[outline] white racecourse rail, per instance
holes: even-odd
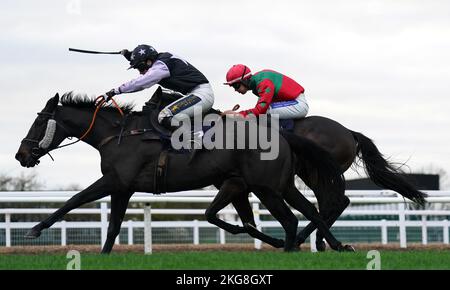
[[[388,228],[398,228],[400,247],[407,248],[407,227],[421,228],[422,244],[428,244],[428,228],[440,228],[442,235],[441,243],[449,244],[450,191],[424,191],[430,196],[427,198],[428,204],[425,209],[415,209],[410,202],[392,191],[381,190],[353,190],[345,192],[351,201],[351,205],[343,214],[344,219],[339,219],[332,228],[344,227],[349,228],[377,228],[381,230],[381,244],[388,244]],[[12,222],[11,217],[18,214],[23,215],[50,214],[57,209],[52,208],[5,208],[3,204],[26,203],[39,203],[64,202],[77,193],[72,191],[38,191],[34,192],[0,192],[0,230],[4,230],[4,246],[11,247],[11,229],[29,229],[37,222]],[[99,221],[78,221],[74,222],[62,221],[55,223],[52,228],[60,229],[61,245],[67,245],[67,229],[88,228],[101,229],[101,244],[106,241],[110,198],[106,197],[97,201],[101,205],[97,208],[84,208],[72,210],[69,214],[74,215],[99,214]],[[149,224],[149,222],[128,220],[122,224],[122,229],[128,229],[128,244],[133,244],[133,230],[146,227],[146,240],[148,240],[149,229],[164,228],[190,228],[192,232],[192,244],[199,244],[200,239],[199,228],[216,228],[205,221],[155,221]],[[199,190],[195,191],[172,193],[161,195],[155,195],[144,193],[135,193],[129,203],[157,204],[161,202],[208,203],[212,201],[217,191]],[[256,222],[259,229],[282,228],[278,222],[269,220],[261,220],[260,217],[264,215],[270,215],[268,211],[261,208],[260,201],[252,194],[249,199],[253,207]],[[204,214],[205,209],[181,209],[160,208],[152,210],[151,215],[200,215]],[[236,224],[238,220],[234,209],[230,206],[219,212],[222,218]],[[144,208],[129,208],[126,214],[133,214],[144,215]],[[226,244],[225,231],[219,230],[219,243]],[[310,191],[304,191],[306,196],[312,202],[316,204],[316,200]],[[314,233],[311,237],[311,249],[315,251],[315,236]],[[299,226],[304,227],[309,222],[303,219],[299,221]],[[398,218],[386,220],[379,216],[394,216]],[[255,240],[255,248],[261,248],[261,241]],[[367,220],[368,216],[376,218]],[[360,219],[363,215],[366,219]],[[116,243],[120,242],[117,238]]]

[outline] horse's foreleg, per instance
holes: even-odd
[[[107,180],[104,176],[92,184],[87,188],[75,195],[66,202],[63,206],[37,225],[32,228],[25,236],[25,238],[36,238],[40,236],[42,230],[50,227],[56,222],[61,219],[64,215],[73,209],[78,207],[86,203],[88,203],[104,197],[112,193],[109,191],[115,189],[111,187],[112,181]]]
[[[111,195],[111,211],[106,242],[105,243],[102,249],[102,253],[106,254],[110,253],[113,247],[116,237],[119,235],[122,222],[132,193],[116,193]]]
[[[254,238],[258,239],[276,248],[284,248],[284,240],[274,238],[263,233],[259,231],[256,227],[254,219],[253,211],[250,205],[248,198],[248,193],[246,190],[245,194],[238,195],[233,199],[232,203],[236,210],[248,234]]]

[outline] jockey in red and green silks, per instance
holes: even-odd
[[[305,117],[309,108],[304,95],[304,88],[292,79],[282,74],[272,70],[262,70],[252,75],[250,69],[244,65],[239,64],[233,66],[228,72],[226,77],[227,81],[225,84],[232,86],[238,93],[245,94],[249,89],[259,98],[255,108],[245,110],[237,112],[245,117],[250,114],[257,116],[261,114],[278,114],[280,119],[295,119]],[[227,111],[223,113],[234,113],[231,111]]]

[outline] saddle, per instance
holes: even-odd
[[[294,119],[280,119],[279,122],[280,127],[280,131],[284,131],[283,130],[290,132],[293,132],[294,128]]]
[[[168,145],[168,150],[174,150],[169,144],[165,144],[170,141],[173,131],[168,129],[160,124],[158,121],[158,115],[161,110],[167,105],[179,99],[183,95],[177,92],[168,90],[162,94],[162,89],[159,87],[155,93],[149,101],[145,103],[142,110],[143,118],[143,127],[153,129],[143,134],[142,140],[154,140],[159,138],[165,145]],[[194,128],[194,118],[192,117],[190,121],[191,125],[190,132],[191,135],[198,134],[201,130],[203,134],[212,127]],[[202,119],[205,114],[213,113],[220,114],[218,110],[211,109],[211,110],[203,114]],[[182,150],[177,150],[175,151],[181,151],[176,153],[187,153]]]
[[[181,94],[173,91],[165,91],[163,98],[161,87],[159,87],[151,99],[143,105],[142,114],[142,121],[141,125],[143,132],[141,139],[142,141],[160,140],[164,146],[158,158],[158,162],[156,164],[154,176],[154,194],[166,193],[166,174],[169,161],[169,152],[177,154],[189,154],[193,152],[181,149],[176,151],[171,145],[171,141],[172,131],[161,125],[158,121],[158,115],[162,108],[167,104],[169,104],[179,99]],[[191,118],[192,127],[189,133],[194,134],[193,121]],[[210,128],[202,128],[202,130],[207,130]],[[191,160],[193,157],[193,153],[190,158]]]

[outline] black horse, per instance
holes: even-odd
[[[336,240],[312,204],[295,189],[293,179],[296,170],[296,161],[316,174],[318,187],[331,192],[343,190],[343,177],[329,154],[309,140],[294,135],[279,139],[279,157],[274,160],[260,160],[261,150],[211,150],[203,151],[195,157],[195,162],[190,164],[189,156],[180,154],[171,154],[167,168],[165,192],[194,189],[213,184],[220,185],[219,196],[225,196],[237,187],[241,191],[253,191],[270,212],[281,224],[286,232],[286,239],[283,244],[286,251],[296,250],[297,219],[282,199],[301,212],[317,226],[333,249],[343,251],[352,249]],[[65,205],[30,230],[26,236],[30,238],[37,238],[44,229],[48,228],[71,210],[89,202],[111,195],[111,215],[106,242],[101,252],[109,253],[118,234],[130,198],[134,192],[153,192],[155,188],[154,172],[159,168],[158,157],[163,148],[159,140],[143,142],[138,135],[124,134],[119,147],[116,142],[110,142],[125,129],[127,133],[138,127],[145,117],[137,113],[133,114],[130,107],[121,108],[129,117],[125,125],[121,123],[122,117],[111,107],[99,110],[95,125],[83,141],[100,151],[101,159],[101,168],[103,176],[91,185],[68,200]],[[59,102],[59,95],[51,98],[35,120],[16,155],[16,159],[25,167],[32,167],[39,163],[39,158],[57,148],[65,138],[84,136],[95,110],[94,100],[76,98],[67,93],[61,100],[62,106],[58,106]],[[291,150],[291,145],[294,149],[296,158]],[[254,230],[248,230],[251,235]]]
[[[355,162],[358,166],[361,160],[365,170],[370,179],[380,187],[394,191],[422,206],[425,202],[426,194],[418,190],[401,175],[401,169],[385,159],[372,140],[361,133],[350,130],[334,120],[319,116],[311,116],[295,121],[293,134],[283,133],[284,137],[292,147],[296,147],[295,136],[301,136],[313,142],[330,154],[339,165],[342,173],[346,172]],[[283,243],[256,230],[253,212],[248,200],[248,191],[242,179],[238,183],[236,180],[229,188],[225,194],[219,193],[216,197],[206,213],[207,220],[233,234],[246,233],[276,247],[282,247]],[[312,168],[308,168],[308,163],[298,160],[296,168],[296,173],[314,193],[318,201],[319,212],[330,228],[349,204],[350,202],[344,191],[338,189],[330,191],[321,186],[317,171]],[[240,217],[244,227],[232,225],[221,220],[217,217],[217,213],[229,203],[233,204]],[[297,245],[301,245],[316,228],[315,223],[310,223],[297,235]],[[160,91],[156,91],[153,97],[162,101],[162,107],[171,101],[170,96],[166,95]],[[325,250],[325,245],[321,231],[317,231],[316,246],[319,251]],[[297,191],[294,186],[287,189],[293,191],[290,196],[296,196]]]
[[[295,121],[294,134],[309,139],[329,153],[338,163],[343,174],[354,163],[361,165],[358,161],[362,161],[365,170],[369,178],[377,185],[383,188],[392,190],[411,200],[420,206],[424,206],[426,194],[418,190],[402,176],[401,168],[385,159],[371,139],[360,133],[352,131],[337,122],[330,119],[318,116],[312,116]],[[297,164],[297,174],[314,193],[317,199],[320,214],[330,228],[351,202],[343,191],[338,190],[333,192],[318,189],[316,185],[317,178],[307,170],[302,170],[302,164]],[[242,187],[234,187],[234,191],[213,203],[213,208],[207,217],[209,221],[235,234],[248,232],[248,228],[224,226],[224,222],[217,223],[216,213],[231,202],[236,209],[244,225],[255,225],[253,213],[247,197],[249,192]],[[306,227],[297,234],[297,245],[300,246],[317,227],[310,222]],[[322,233],[318,231],[316,237],[316,249],[323,252],[326,247]],[[263,241],[277,247],[281,245],[273,243],[272,237],[259,233],[258,237]],[[296,142],[288,142],[292,145]],[[288,135],[284,134],[287,140]]]
[[[295,121],[294,134],[298,136],[302,136],[317,144],[332,156],[339,163],[342,174],[355,162],[359,165],[358,161],[362,161],[368,177],[377,185],[383,188],[392,190],[411,200],[420,206],[424,206],[426,194],[418,190],[403,177],[401,169],[385,159],[371,139],[360,133],[352,131],[337,122],[330,119],[318,116],[311,116]],[[208,220],[234,234],[243,233],[249,233],[249,225],[255,225],[253,213],[247,198],[249,191],[245,191],[242,187],[234,187],[233,195],[229,194],[221,199],[216,199],[212,206],[212,210],[207,213]],[[297,164],[297,174],[314,193],[318,201],[319,213],[330,228],[351,202],[343,191],[330,191],[319,189],[316,184],[317,180],[314,171],[302,170],[304,164]],[[223,221],[218,222],[217,212],[231,202],[236,209],[243,223],[247,228],[231,226],[230,224],[225,225]],[[297,234],[297,245],[300,246],[317,227],[312,222]],[[326,247],[322,233],[318,231],[316,237],[316,249],[323,252]],[[258,232],[258,238],[276,247],[280,247],[280,243],[273,243],[273,238]],[[296,143],[290,141],[291,145]]]

